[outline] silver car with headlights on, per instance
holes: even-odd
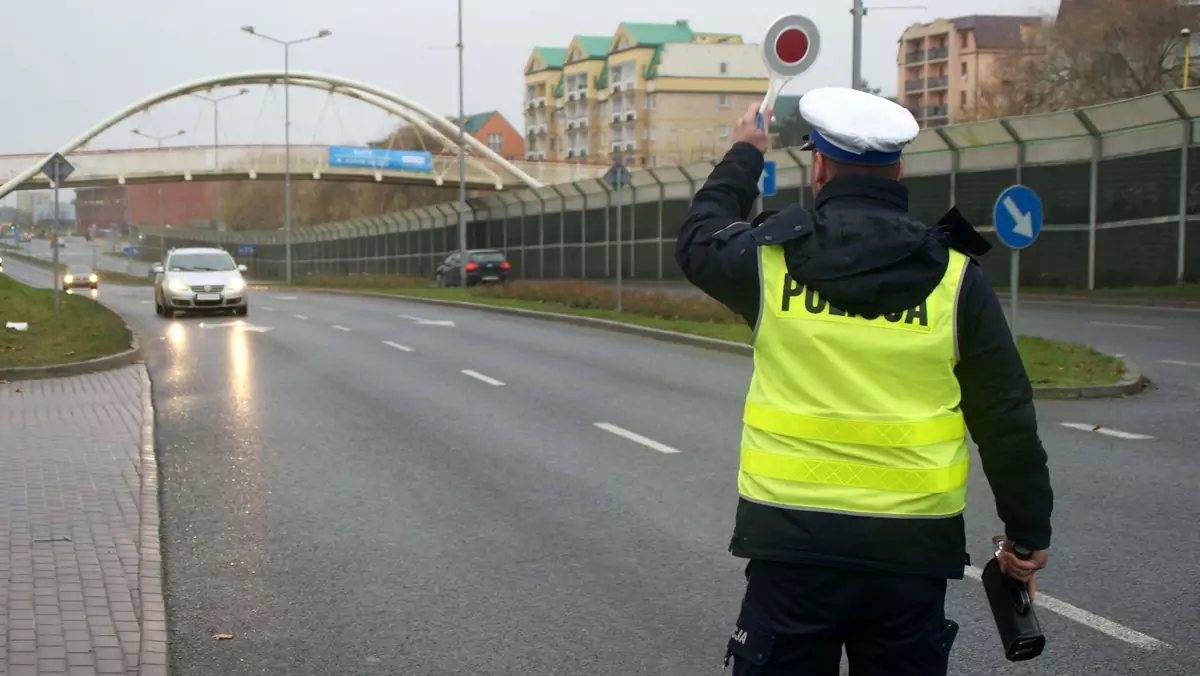
[[[182,248],[170,250],[163,262],[154,265],[155,283],[154,287],[156,314],[170,318],[177,312],[220,313],[244,316],[248,314],[248,294],[242,272],[247,270],[246,266],[237,264],[229,253],[220,248]]]

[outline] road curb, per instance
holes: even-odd
[[[1139,393],[1148,387],[1152,383],[1141,371],[1138,367],[1127,359],[1122,358],[1124,365],[1124,376],[1117,384],[1107,385],[1068,387],[1042,386],[1034,387],[1034,397],[1041,399],[1086,399],[1127,397]]]
[[[143,407],[139,473],[141,478],[140,492],[139,575],[141,634],[138,667],[140,676],[167,676],[167,631],[162,581],[163,574],[161,549],[158,468],[155,447],[155,424],[151,382],[147,369],[144,365],[141,369],[143,385],[142,401]]]
[[[53,365],[29,367],[19,367],[0,369],[0,381],[16,381],[76,376],[124,367],[142,361],[143,353],[136,333],[126,324],[126,330],[129,336],[130,348],[115,354],[82,361]]]
[[[543,311],[450,300],[377,292],[289,286],[286,290],[407,301],[510,315],[632,334],[666,342],[749,356],[753,354],[753,348],[748,344],[647,327],[611,320]],[[1138,393],[1151,383],[1129,360],[1123,359],[1126,375],[1114,385],[1069,387],[1033,386],[1034,399],[1082,399],[1123,397]],[[277,292],[285,290],[279,287],[259,286],[261,290]]]
[[[1050,303],[1086,305],[1117,307],[1136,309],[1163,309],[1186,310],[1200,310],[1200,301],[1172,299],[1159,299],[1147,297],[1094,297],[1063,295],[1026,293],[1020,295],[1020,301],[1035,303],[1039,302]],[[1011,301],[1011,295],[1007,293],[997,293],[997,297],[1004,302]]]

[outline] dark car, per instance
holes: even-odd
[[[507,281],[512,267],[503,252],[487,249],[467,250],[466,266],[467,286],[480,284],[503,283]],[[462,260],[458,251],[448,256],[435,271],[435,282],[440,286],[461,286]]]
[[[99,277],[90,266],[82,265],[71,265],[67,269],[62,278],[62,289],[69,289],[86,287],[92,289],[98,289]]]

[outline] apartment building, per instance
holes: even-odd
[[[1020,46],[1025,38],[1042,23],[1041,17],[974,15],[950,19],[940,19],[924,24],[915,24],[906,29],[900,38],[897,58],[898,78],[897,82],[898,100],[912,111],[922,127],[937,126],[959,122],[978,104],[981,87],[986,87],[997,60]]]
[[[621,23],[611,36],[576,35],[565,48],[536,47],[525,64],[525,103],[526,158],[607,164],[618,159],[631,166],[662,166],[699,161],[725,153],[734,119],[752,102],[761,100],[769,81],[759,45],[745,44],[739,35],[695,32],[685,20],[672,23]]]

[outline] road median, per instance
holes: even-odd
[[[750,330],[742,319],[710,298],[637,290],[623,293],[623,313],[615,312],[615,290],[606,286],[576,282],[543,282],[523,281],[497,286],[467,289],[430,287],[426,280],[397,277],[356,276],[346,277],[310,276],[293,285],[264,286],[259,288],[291,289],[406,300],[558,322],[622,332],[673,343],[738,354],[751,354]],[[1085,346],[1020,335],[1018,344],[1037,398],[1083,398],[1127,396],[1141,391],[1149,382],[1133,365]]]
[[[78,375],[124,366],[142,360],[141,350],[135,335],[116,313],[89,298],[73,294],[60,294],[58,319],[53,314],[53,290],[29,287],[6,276],[0,276],[0,381],[14,381]]]

